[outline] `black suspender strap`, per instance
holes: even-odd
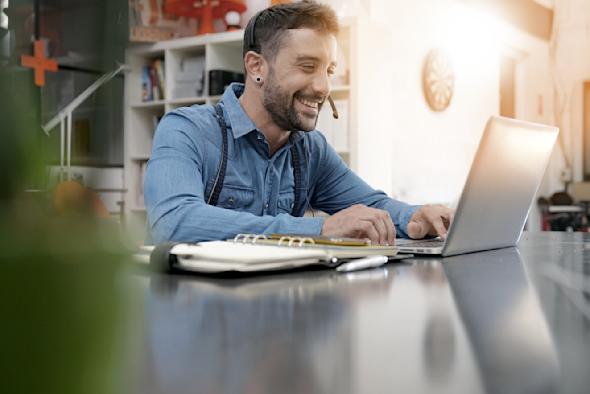
[[[294,179],[294,201],[291,214],[295,216],[299,209],[301,185],[302,176],[301,165],[298,153],[295,145],[293,143],[290,148],[291,154],[293,171]]]
[[[222,146],[221,161],[216,176],[213,188],[209,197],[206,203],[215,206],[217,204],[221,190],[222,190],[227,167],[228,147],[227,127],[223,115],[223,111],[219,103],[215,105],[216,117],[218,121],[222,138]]]
[[[218,121],[222,138],[222,150],[221,159],[211,193],[206,203],[215,206],[217,204],[223,185],[227,167],[228,153],[228,147],[227,126],[223,115],[223,111],[219,103],[215,105],[216,117]],[[296,146],[292,144],[290,149],[291,155],[294,179],[294,201],[292,210],[292,214],[295,216],[299,209],[301,199],[302,171],[301,165],[302,166]]]

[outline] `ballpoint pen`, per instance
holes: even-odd
[[[335,269],[340,272],[349,272],[354,271],[381,266],[388,262],[388,257],[381,255],[377,255],[354,260],[340,265]]]

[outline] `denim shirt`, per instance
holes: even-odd
[[[191,242],[231,238],[240,233],[291,233],[313,235],[320,234],[325,217],[302,217],[304,208],[292,215],[294,197],[294,179],[290,148],[293,143],[304,156],[299,158],[304,164],[301,199],[305,201],[305,205],[332,214],[356,204],[362,204],[388,211],[396,227],[398,236],[406,236],[407,221],[417,208],[387,197],[385,193],[374,190],[349,169],[319,131],[306,132],[295,131],[287,144],[270,156],[268,142],[244,111],[238,100],[244,89],[243,84],[234,83],[227,88],[221,100],[224,117],[228,130],[228,159],[225,180],[216,206],[208,205],[206,201],[212,190],[221,159],[222,139],[214,108],[208,105],[198,105],[176,109],[165,115],[156,129],[151,158],[148,164],[144,184],[144,194],[151,236],[156,243],[169,240]]]

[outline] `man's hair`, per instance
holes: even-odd
[[[279,4],[272,6],[261,11],[251,18],[247,25],[244,33],[243,48],[243,57],[249,51],[253,51],[263,55],[269,60],[274,59],[289,29],[309,28],[324,34],[328,33],[336,35],[339,30],[338,19],[334,11],[330,6],[318,3],[312,0],[304,0],[300,2]]]

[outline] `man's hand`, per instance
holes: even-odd
[[[431,236],[439,236],[443,239],[446,239],[448,229],[453,220],[455,211],[442,205],[425,205],[415,211],[407,225],[407,232],[409,237],[415,239],[423,238],[428,235]]]
[[[354,205],[335,214],[326,219],[322,228],[321,235],[335,237],[369,238],[373,244],[394,245],[396,233],[394,225],[388,212],[378,209],[372,208],[362,205]]]

